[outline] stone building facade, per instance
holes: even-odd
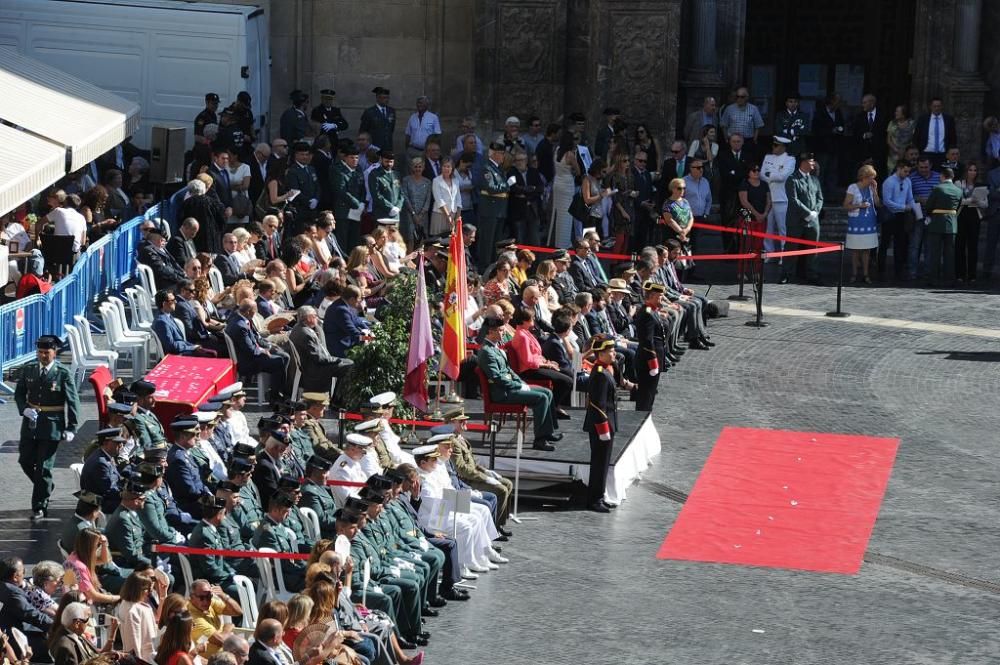
[[[629,120],[646,120],[665,142],[707,93],[725,100],[735,86],[746,82],[754,99],[771,117],[789,90],[800,90],[807,109],[833,89],[843,95],[850,111],[865,91],[877,92],[881,105],[908,104],[915,116],[923,112],[930,95],[942,95],[947,111],[956,116],[963,155],[978,155],[982,141],[982,118],[1000,109],[1000,51],[980,47],[981,37],[1000,30],[1000,3],[975,0],[842,0],[837,3],[804,3],[791,0],[289,0],[221,0],[265,6],[269,12],[272,55],[272,117],[280,116],[290,90],[303,87],[317,100],[319,89],[333,87],[347,118],[355,129],[362,110],[371,104],[374,85],[389,87],[399,115],[397,142],[418,95],[428,94],[450,140],[464,115],[477,118],[481,135],[499,130],[505,116],[538,114],[546,123],[574,110],[585,113],[595,129],[603,106],[619,105]]]

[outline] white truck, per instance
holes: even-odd
[[[204,94],[215,91],[221,98],[220,110],[231,103],[242,90],[252,96],[255,117],[265,139],[268,135],[270,96],[270,59],[265,11],[256,6],[198,3],[173,0],[0,0],[0,67],[4,49],[13,49],[140,104],[141,126],[132,141],[139,147],[149,147],[151,126],[185,127],[188,147],[193,144],[193,119],[204,107]]]

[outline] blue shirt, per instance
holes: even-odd
[[[710,185],[707,178],[703,177],[696,180],[689,175],[684,177],[686,185],[685,197],[689,204],[695,217],[708,217],[712,203],[712,198]]]
[[[882,199],[884,203],[892,213],[901,213],[905,211],[907,205],[912,207],[914,203],[913,188],[911,178],[901,179],[894,173],[885,180],[882,189]]]
[[[935,186],[939,185],[940,179],[940,173],[931,170],[930,176],[926,179],[916,172],[911,173],[909,177],[912,187],[912,194],[915,199],[926,199]]]

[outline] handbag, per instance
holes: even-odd
[[[567,211],[576,219],[582,222],[587,220],[589,218],[591,207],[586,205],[584,201],[581,193],[576,193],[573,198]]]
[[[257,199],[254,206],[254,211],[257,221],[261,221],[267,214],[274,214],[274,211],[283,212],[287,202],[283,202],[278,205],[271,205],[268,190],[266,186],[260,194]],[[234,211],[235,214],[235,206]]]
[[[247,193],[241,191],[233,194],[231,207],[233,217],[240,218],[249,217],[254,208]]]

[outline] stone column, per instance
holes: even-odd
[[[955,12],[955,18],[953,64],[958,73],[965,74],[975,74],[978,69],[979,50],[982,12],[982,0],[957,0]]]

